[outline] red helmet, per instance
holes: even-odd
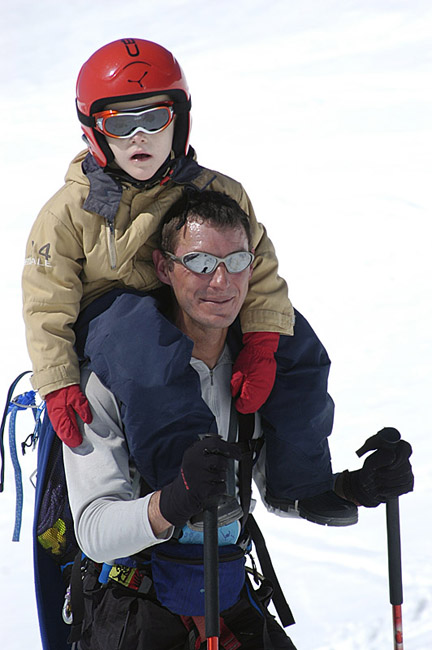
[[[140,39],[121,39],[108,44],[96,51],[81,68],[78,76],[76,90],[76,102],[79,119],[90,151],[100,165],[104,167],[113,160],[113,154],[104,136],[95,130],[93,114],[102,110],[108,104],[120,98],[124,101],[135,100],[161,94],[168,94],[174,101],[174,111],[176,115],[173,149],[176,156],[183,155],[187,153],[190,128],[190,112],[191,102],[187,82],[181,67],[170,52],[156,43]]]

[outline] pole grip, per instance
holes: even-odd
[[[205,631],[207,639],[220,636],[219,613],[219,599],[218,534],[217,526],[218,520],[218,505],[213,505],[206,508],[203,513],[204,535],[204,546],[203,550],[204,572],[205,608]]]
[[[390,601],[391,605],[401,605],[403,601],[401,554],[400,522],[399,511],[399,501],[397,497],[389,500],[386,504],[387,532],[388,560],[389,579]]]

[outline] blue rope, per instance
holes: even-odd
[[[16,417],[19,407],[13,407],[10,412],[9,431],[9,444],[11,457],[15,480],[16,497],[15,518],[15,523],[12,541],[19,541],[22,522],[23,497],[22,474],[17,454],[15,429]]]
[[[30,444],[25,441],[22,445],[22,450],[25,454],[25,446],[31,446],[34,448],[39,437],[41,422],[41,416],[44,409],[44,403],[37,407],[35,401],[35,391],[29,391],[10,401],[8,408],[8,414],[10,415],[9,428],[9,443],[11,459],[14,473],[16,494],[15,523],[12,541],[19,541],[22,524],[23,498],[23,493],[22,474],[16,447],[16,418],[18,410],[24,410],[31,407],[35,420],[35,427],[33,433],[28,437],[31,439]]]
[[[0,472],[0,492],[2,492],[4,488],[5,460],[3,438],[6,422],[7,417],[9,412],[9,407],[12,400],[12,397],[16,387],[19,382],[25,375],[30,374],[31,371],[24,371],[18,375],[10,385],[7,393],[6,402],[0,426],[0,459],[1,463]]]

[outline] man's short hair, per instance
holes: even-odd
[[[188,223],[196,222],[201,223],[208,222],[217,229],[231,228],[232,229],[243,228],[247,237],[249,250],[252,246],[252,237],[249,217],[234,199],[223,193],[210,190],[199,191],[187,188],[176,202],[171,206],[162,222],[159,237],[159,246],[161,250],[173,252],[178,242],[180,230]]]

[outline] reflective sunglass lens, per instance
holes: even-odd
[[[225,264],[229,272],[233,273],[237,273],[241,272],[247,268],[250,264],[252,259],[251,254],[247,252],[237,252],[225,258]]]
[[[184,265],[190,270],[197,273],[206,274],[212,273],[215,268],[217,263],[217,259],[213,256],[205,253],[192,253],[184,256],[183,261]]]

